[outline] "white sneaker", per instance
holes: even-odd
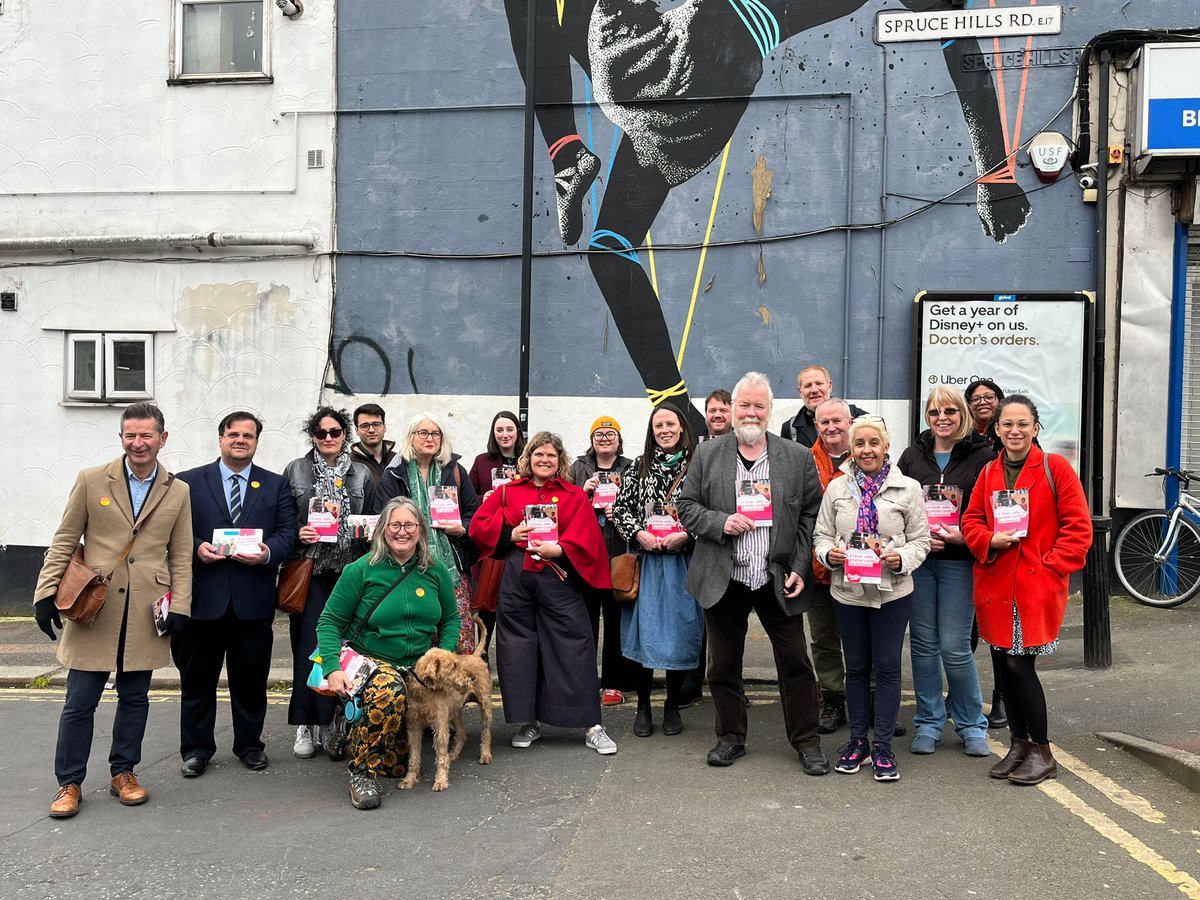
[[[309,726],[302,725],[297,727],[296,736],[293,751],[296,757],[302,759],[307,759],[312,758],[315,754],[315,745],[312,730]]]
[[[585,737],[585,745],[597,751],[600,755],[610,755],[617,753],[617,745],[607,734],[603,726],[597,725],[587,731]]]
[[[540,739],[541,733],[539,726],[536,722],[524,724],[513,737],[510,744],[515,748],[527,748],[534,742]]]

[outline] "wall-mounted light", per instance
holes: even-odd
[[[303,6],[301,0],[275,0],[277,6],[285,17],[292,19],[300,17],[303,12]]]

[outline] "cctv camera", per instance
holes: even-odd
[[[1090,175],[1084,175],[1079,178],[1079,186],[1083,189],[1091,189],[1096,187],[1096,180],[1094,176]]]
[[[276,4],[286,18],[297,18],[303,11],[303,7],[299,0],[275,0]]]

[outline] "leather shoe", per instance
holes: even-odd
[[[738,759],[746,755],[745,744],[735,744],[723,741],[719,741],[707,754],[707,764],[711,766],[730,766]]]
[[[122,805],[131,806],[140,805],[148,800],[148,791],[140,785],[133,772],[122,772],[113,777],[110,784],[110,794],[117,797]]]
[[[55,818],[66,818],[74,816],[78,813],[81,800],[81,786],[74,784],[70,784],[60,787],[50,806],[49,816]]]
[[[662,731],[664,735],[671,736],[680,734],[683,729],[683,723],[678,706],[669,705],[664,707],[662,725]]]
[[[184,778],[195,778],[203,775],[206,770],[207,760],[200,757],[190,757],[183,760],[181,767],[181,773]]]
[[[799,757],[804,773],[811,776],[827,775],[830,769],[828,760],[820,748],[815,746],[799,750]]]
[[[1026,757],[1007,777],[1010,783],[1025,785],[1036,785],[1049,778],[1056,778],[1058,773],[1056,762],[1052,754],[1049,744],[1040,745],[1032,744]]]
[[[653,734],[654,729],[650,707],[639,705],[635,716],[635,720],[633,730],[634,735],[640,737],[647,737]]]
[[[266,769],[268,765],[268,758],[264,751],[259,749],[251,749],[241,756],[241,760],[244,766],[249,769],[254,771],[258,771]]]

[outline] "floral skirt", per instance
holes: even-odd
[[[1059,642],[1057,639],[1045,644],[1034,646],[1024,646],[1021,620],[1015,600],[1013,606],[1013,632],[1011,648],[1005,648],[1005,652],[1009,655],[1020,656],[1039,656],[1052,654],[1057,650]]]
[[[402,777],[406,774],[409,749],[404,719],[406,704],[406,686],[398,668],[390,663],[378,662],[379,670],[373,675],[363,691],[361,699],[362,718],[350,729],[348,751],[350,773],[363,775],[373,779],[384,777]]]

